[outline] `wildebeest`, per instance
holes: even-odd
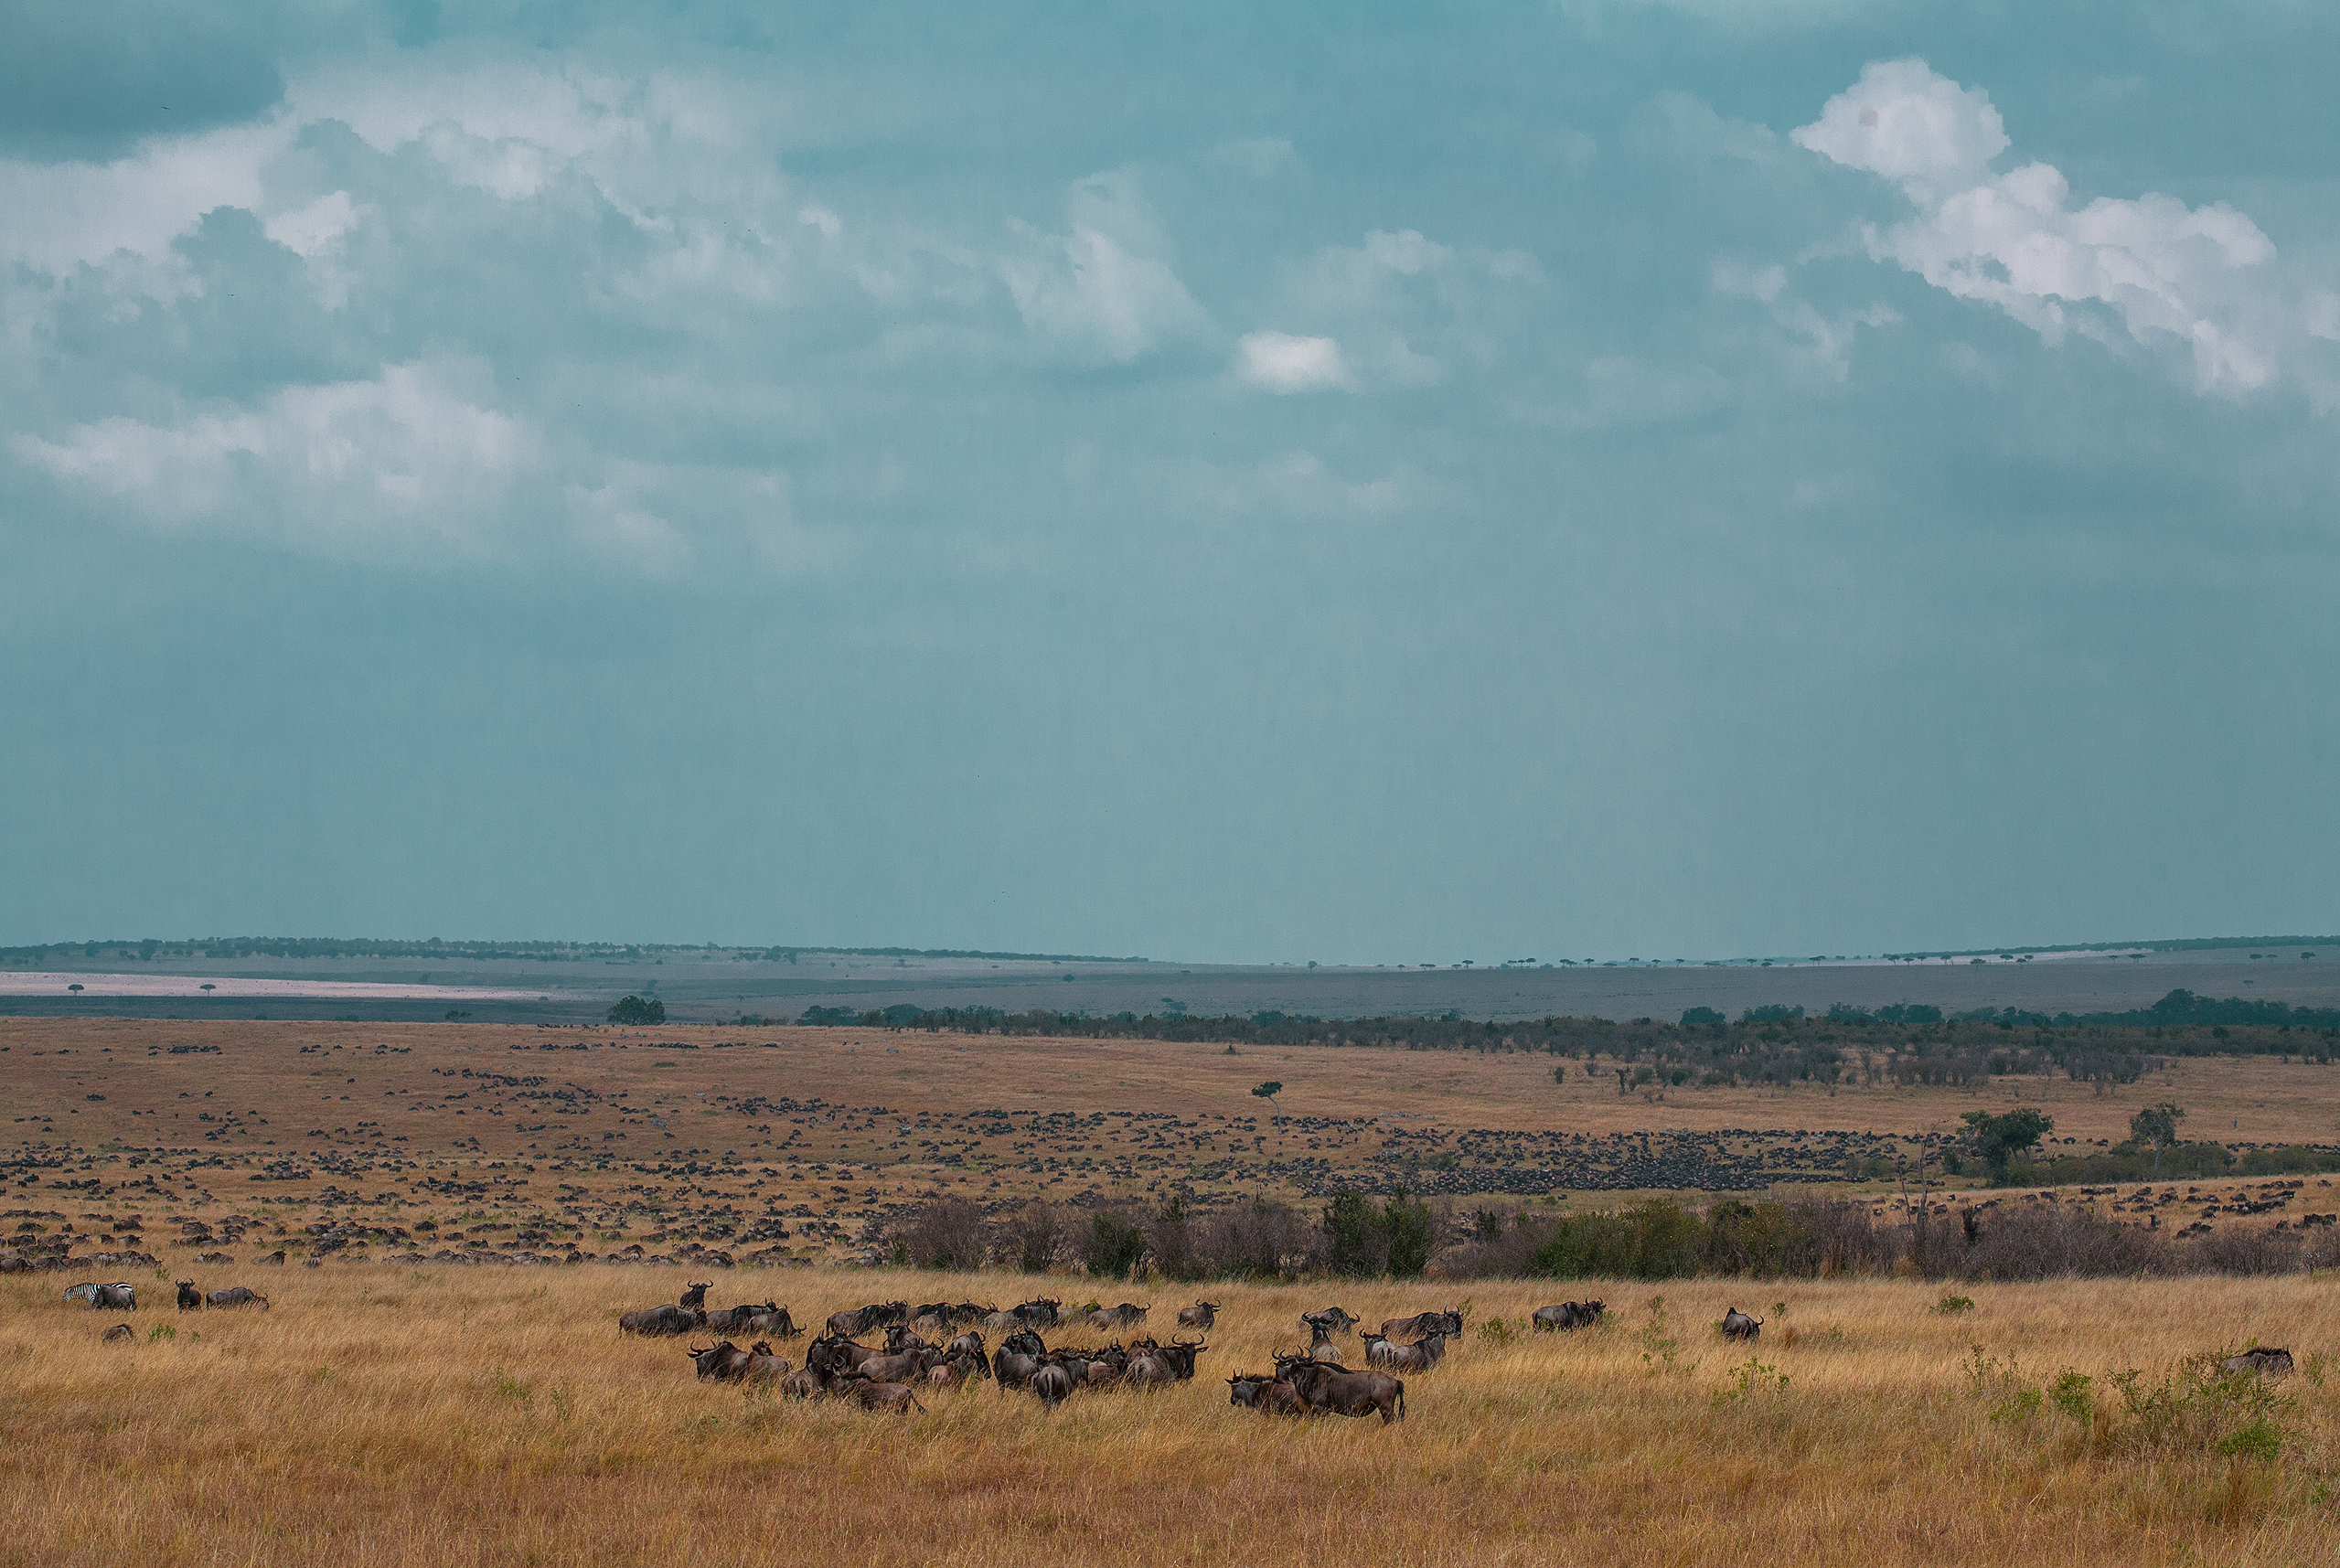
[[[753,1381],[785,1379],[790,1372],[790,1365],[785,1358],[775,1353],[768,1342],[759,1339],[751,1346],[744,1381]]]
[[[820,1375],[807,1368],[790,1373],[782,1380],[780,1387],[783,1397],[798,1400],[811,1400],[822,1397],[827,1393],[826,1384]]]
[[[702,1282],[689,1285],[678,1299],[678,1305],[685,1310],[705,1311],[705,1294],[711,1282]]]
[[[828,1379],[856,1371],[867,1360],[881,1354],[875,1348],[864,1346],[839,1336],[826,1334],[811,1341],[807,1348],[806,1366]]]
[[[945,1348],[946,1355],[955,1360],[970,1354],[979,1360],[986,1360],[988,1353],[982,1335],[979,1331],[971,1329],[956,1336]]]
[[[1132,1328],[1143,1323],[1149,1310],[1149,1307],[1125,1302],[1113,1307],[1100,1307],[1090,1315],[1089,1320],[1092,1327],[1106,1329]]]
[[[1552,1331],[1568,1330],[1596,1323],[1605,1309],[1605,1303],[1596,1300],[1582,1302],[1570,1301],[1538,1308],[1532,1314],[1531,1320],[1533,1329]]]
[[[878,1383],[906,1383],[923,1376],[925,1371],[945,1360],[942,1352],[929,1346],[891,1354],[879,1354],[863,1359],[855,1370],[865,1378]]]
[[[1176,1371],[1169,1360],[1153,1349],[1134,1354],[1129,1360],[1124,1380],[1131,1386],[1141,1390],[1163,1387],[1178,1380]]]
[[[712,1332],[775,1332],[785,1338],[795,1328],[785,1309],[771,1300],[760,1305],[748,1304],[706,1312],[703,1325]]]
[[[203,1297],[192,1280],[175,1282],[176,1293],[176,1310],[183,1311],[199,1309],[204,1306]]]
[[[913,1389],[898,1383],[876,1382],[861,1378],[849,1378],[833,1384],[828,1392],[833,1395],[856,1401],[867,1411],[908,1413],[914,1410],[924,1414],[925,1408],[916,1398]]]
[[[1304,1354],[1310,1359],[1338,1363],[1341,1360],[1339,1348],[1335,1345],[1326,1324],[1321,1321],[1309,1322],[1311,1340]]]
[[[932,1344],[907,1324],[894,1324],[887,1328],[884,1349],[890,1354],[897,1354],[905,1350],[932,1349]]]
[[[1271,1373],[1240,1374],[1228,1379],[1231,1404],[1268,1413],[1299,1417],[1309,1413],[1309,1408],[1300,1399],[1292,1383]]]
[[[90,1304],[92,1307],[136,1311],[134,1286],[124,1281],[100,1285]]]
[[[1029,1385],[1046,1408],[1053,1408],[1070,1395],[1074,1386],[1074,1381],[1070,1372],[1063,1366],[1052,1363],[1039,1368],[1029,1379]]]
[[[265,1310],[269,1309],[269,1301],[265,1296],[246,1287],[238,1285],[208,1293],[205,1298],[206,1305],[210,1307],[239,1307],[257,1303]]]
[[[1356,1416],[1378,1410],[1385,1424],[1405,1418],[1404,1381],[1372,1371],[1352,1371],[1298,1356],[1278,1357],[1276,1369],[1280,1378],[1291,1384],[1305,1409]]]
[[[1351,1332],[1361,1320],[1340,1307],[1335,1306],[1301,1315],[1301,1326],[1314,1335],[1320,1332],[1327,1335]]]
[[[982,1319],[991,1309],[964,1301],[956,1304],[935,1303],[920,1306],[913,1315],[914,1319],[930,1317],[935,1317],[946,1329],[962,1328]]]
[[[1214,1327],[1216,1311],[1220,1304],[1213,1302],[1199,1300],[1192,1306],[1180,1309],[1177,1315],[1177,1327],[1198,1328],[1207,1331]]]
[[[1725,1338],[1747,1341],[1758,1339],[1763,1320],[1755,1318],[1733,1307],[1727,1312],[1720,1326],[1721,1332]]]
[[[1436,1366],[1443,1357],[1446,1345],[1444,1333],[1434,1333],[1411,1345],[1396,1345],[1382,1336],[1368,1333],[1365,1338],[1367,1365],[1402,1371],[1426,1371]]]
[[[910,1315],[906,1302],[895,1301],[871,1305],[832,1314],[827,1321],[827,1332],[833,1337],[849,1339],[875,1328],[907,1321]]]
[[[1154,1352],[1170,1362],[1178,1378],[1182,1381],[1191,1381],[1194,1375],[1196,1358],[1209,1349],[1208,1345],[1201,1342],[1189,1342],[1174,1339],[1172,1345],[1154,1348]]]
[[[1464,1313],[1458,1309],[1446,1312],[1424,1312],[1407,1317],[1384,1320],[1380,1328],[1380,1338],[1405,1342],[1417,1340],[1436,1331],[1452,1338],[1461,1335]]]
[[[1056,1327],[1060,1319],[1061,1298],[1036,1298],[1019,1305],[1013,1310],[1015,1315],[1025,1326],[1035,1328],[1044,1328]]]
[[[1020,1329],[1008,1335],[993,1356],[992,1369],[995,1379],[1002,1389],[1023,1388],[1042,1366],[1046,1349],[1040,1337],[1030,1329]]]
[[[654,1337],[669,1337],[686,1334],[706,1326],[707,1316],[703,1310],[691,1309],[670,1304],[622,1314],[619,1324],[622,1332]]]
[[[717,1381],[737,1381],[744,1377],[749,1354],[726,1339],[703,1349],[694,1346],[686,1350],[686,1355],[693,1361],[698,1379]]]
[[[2294,1370],[2293,1358],[2287,1349],[2254,1346],[2238,1355],[2219,1362],[2220,1371],[2230,1373],[2255,1373],[2271,1378],[2289,1376]]]
[[[133,1342],[135,1338],[135,1331],[128,1323],[122,1323],[113,1326],[105,1330],[102,1336],[102,1341],[108,1343]]]

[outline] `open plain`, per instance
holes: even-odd
[[[1267,1049],[876,1030],[14,1019],[0,1029],[11,1246],[88,1262],[0,1277],[2,1562],[1074,1563],[1940,1563],[2046,1554],[2064,1563],[2290,1563],[2338,1560],[2340,1300],[2319,1276],[2073,1281],[1952,1287],[1891,1279],[1127,1285],[1069,1274],[955,1275],[864,1266],[916,1202],[951,1193],[1004,1211],[1035,1197],[1080,1207],[1280,1199],[1308,1209],[1341,1185],[1411,1180],[1464,1218],[1486,1200],[1597,1208],[1667,1188],[1626,1186],[1644,1136],[1709,1149],[1745,1197],[1818,1190],[1899,1202],[1896,1179],[1846,1180],[1843,1152],[1907,1150],[1975,1105],[2038,1104],[2075,1138],[2117,1137],[2135,1107],[2169,1097],[2238,1140],[2323,1141],[2340,1112],[2340,1072],[2263,1058],[2178,1060],[2132,1085],[1995,1078],[1973,1090],[1881,1085],[1637,1092],[1529,1053]],[[711,1306],[777,1298],[804,1324],[871,1300],[1138,1300],[1167,1339],[1170,1309],[1202,1294],[1223,1304],[1198,1378],[1153,1394],[1090,1392],[1053,1412],[984,1381],[901,1421],[695,1381],[679,1340],[621,1338],[615,1317],[711,1278]],[[1223,1378],[1300,1344],[1299,1312],[1336,1301],[1367,1319],[1468,1303],[1467,1331],[1440,1368],[1408,1379],[1405,1422],[1278,1421],[1230,1407]],[[2185,1184],[2219,1222],[2264,1226],[2340,1202],[2317,1179]],[[2286,1345],[2301,1370],[2265,1390],[2187,1373],[2188,1357]],[[1588,1296],[1609,1304],[1601,1326],[1563,1336],[1525,1331],[1533,1307]],[[266,1310],[174,1312],[169,1280],[265,1294]],[[59,1300],[78,1278],[135,1282],[140,1310],[104,1312]],[[1755,1345],[1726,1343],[1714,1324],[1733,1305],[1767,1319]],[[1521,1198],[1512,1177],[1529,1159],[1574,1184]],[[1250,1092],[1277,1080],[1281,1114]]]

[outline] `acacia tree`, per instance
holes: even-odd
[[[2037,1145],[2054,1126],[2053,1118],[2029,1106],[1999,1115],[1978,1110],[1965,1113],[1961,1118],[1968,1125],[1978,1152],[1990,1170],[1993,1184],[2005,1184],[2012,1157]]]
[[[2163,1102],[2137,1112],[2131,1119],[2130,1129],[2133,1141],[2150,1146],[2154,1153],[2153,1168],[2157,1174],[2161,1152],[2177,1142],[2179,1134],[2177,1124],[2187,1113],[2174,1102]]]

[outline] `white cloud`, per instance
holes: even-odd
[[[1795,142],[1838,163],[1898,181],[1918,216],[1864,237],[1873,260],[1890,260],[1952,294],[1993,304],[2056,343],[2070,329],[2118,346],[2120,332],[2139,345],[2179,345],[2191,353],[2196,382],[2205,390],[2233,394],[2267,385],[2286,350],[2309,332],[2309,304],[2291,297],[2272,267],[2275,247],[2248,217],[2220,203],[2195,208],[2158,192],[2130,199],[2099,198],[2075,210],[2062,174],[2043,162],[1993,175],[1989,164],[2010,144],[1986,92],[1959,87],[1916,59],[1871,64],[1854,89],[1829,101],[1819,120],[1792,133]]]
[[[1065,202],[1073,230],[1067,235],[1047,234],[1019,221],[1010,226],[1023,244],[998,265],[1027,328],[1060,352],[1088,363],[1128,363],[1170,342],[1209,336],[1213,325],[1159,253],[1165,247],[1131,179],[1122,174],[1094,176],[1073,186]]]
[[[11,442],[17,454],[73,488],[112,500],[152,528],[258,534],[316,553],[362,557],[471,556],[497,550],[480,526],[508,515],[511,484],[534,461],[537,439],[529,427],[468,399],[455,384],[468,376],[449,366],[416,363],[387,368],[377,379],[284,389],[252,409],[194,413],[171,425],[115,416],[71,427],[55,440],[22,434]]]
[[[307,259],[315,258],[331,247],[357,223],[359,214],[347,191],[338,189],[299,208],[278,214],[263,225],[267,238]]]
[[[1298,336],[1277,332],[1260,332],[1245,336],[1239,344],[1241,374],[1245,380],[1270,391],[1280,393],[1346,388],[1352,383],[1338,342],[1332,338]]]
[[[262,168],[289,144],[293,129],[280,121],[149,142],[123,158],[103,165],[79,163],[37,164],[0,160],[0,256],[56,275],[82,263],[101,263],[123,251],[153,260],[166,255],[171,241],[219,206],[260,209],[263,205]]]
[[[1329,246],[1289,272],[1283,283],[1278,316],[1307,332],[1263,334],[1268,350],[1278,337],[1294,344],[1320,339],[1337,343],[1341,386],[1352,390],[1434,385],[1443,380],[1455,357],[1488,364],[1498,357],[1501,337],[1482,318],[1517,300],[1516,288],[1541,283],[1542,268],[1524,251],[1456,249],[1440,243],[1414,229],[1369,231],[1357,247]],[[1247,340],[1243,358],[1246,375],[1257,381]]]

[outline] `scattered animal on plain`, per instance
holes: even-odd
[[[2238,1355],[2221,1360],[2220,1371],[2230,1373],[2253,1373],[2271,1378],[2282,1378],[2294,1371],[2294,1360],[2288,1349],[2254,1346]]]
[[[102,1341],[107,1343],[124,1343],[135,1341],[135,1331],[128,1323],[119,1323],[106,1329],[102,1336]]]
[[[1214,1327],[1216,1312],[1220,1303],[1199,1300],[1194,1305],[1180,1309],[1177,1315],[1177,1327],[1183,1328],[1196,1328],[1207,1331]]]
[[[204,1304],[203,1297],[192,1280],[175,1282],[176,1294],[176,1310],[183,1311],[200,1309]]]
[[[267,1311],[271,1304],[265,1296],[249,1288],[239,1285],[210,1292],[204,1297],[207,1307],[214,1308],[241,1307],[256,1304]]]
[[[1732,1307],[1721,1322],[1721,1333],[1727,1339],[1751,1342],[1758,1339],[1764,1322]]]
[[[1405,1418],[1404,1381],[1377,1371],[1346,1370],[1301,1356],[1278,1357],[1276,1369],[1279,1378],[1290,1383],[1303,1406],[1310,1412],[1324,1411],[1354,1417],[1378,1411],[1385,1425]]]

